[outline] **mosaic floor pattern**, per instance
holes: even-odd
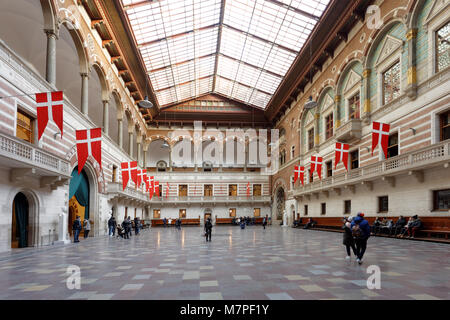
[[[286,300],[307,299],[450,299],[450,246],[445,244],[374,237],[369,239],[367,252],[362,265],[358,265],[354,260],[345,260],[345,249],[342,243],[342,234],[271,226],[264,230],[259,226],[248,227],[244,230],[230,226],[218,226],[213,229],[212,242],[206,242],[199,227],[186,227],[180,231],[173,228],[156,228],[144,231],[128,240],[106,237],[90,238],[79,243],[52,247],[18,249],[0,255],[0,299],[158,299],[196,300],[221,299],[229,300],[268,299]],[[81,273],[81,289],[67,289],[67,268],[70,264],[79,266]],[[377,265],[381,271],[381,289],[368,290],[367,285],[368,265]]]

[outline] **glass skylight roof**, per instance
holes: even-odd
[[[123,9],[129,21],[136,44],[140,52],[159,103],[163,107],[208,93],[218,93],[250,105],[265,109],[328,4],[330,0],[161,0],[122,0]]]

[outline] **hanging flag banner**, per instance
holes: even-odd
[[[136,172],[137,167],[132,165],[134,162],[122,162],[121,164],[122,178],[123,190],[125,190],[129,180]]]
[[[294,171],[294,185],[299,178],[303,186],[304,184],[304,177],[305,167],[303,166],[295,166]]]
[[[78,173],[80,174],[89,156],[92,156],[98,163],[101,169],[102,168],[101,157],[101,152],[102,128],[96,128],[94,129],[80,130],[76,130],[76,142],[78,162]]]
[[[154,184],[154,191],[156,196],[159,197],[160,197],[159,192],[159,181],[155,181]]]
[[[148,192],[149,192],[149,186],[150,188],[149,182],[149,178],[147,174],[147,170],[143,169],[142,172],[143,179],[145,186],[145,191]]]
[[[337,165],[342,159],[343,164],[348,172],[348,160],[349,148],[349,144],[340,143],[336,143],[335,150],[335,170]]]
[[[250,197],[250,182],[248,182],[247,185],[246,189],[247,197]]]
[[[311,177],[316,170],[320,180],[321,178],[321,171],[323,158],[318,156],[311,156]]]
[[[154,176],[150,176],[149,180],[150,180],[149,192],[149,196],[150,200],[152,199],[154,192]]]
[[[37,113],[38,136],[38,140],[40,140],[47,126],[48,122],[53,121],[59,129],[61,133],[61,138],[63,133],[63,91],[54,91],[56,92],[36,93]]]
[[[167,181],[166,186],[166,199],[168,199],[169,193],[169,184]]]
[[[378,122],[373,122],[372,139],[372,155],[373,157],[373,152],[377,145],[380,145],[380,147],[383,151],[386,159],[387,157],[387,151],[389,140],[389,136],[390,126],[391,125]]]
[[[142,183],[144,182],[144,178],[143,176],[144,172],[143,172],[144,170],[137,168],[137,179],[136,188],[140,188]]]

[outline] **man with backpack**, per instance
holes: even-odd
[[[268,218],[267,215],[266,215],[263,220],[262,225],[263,223],[263,225],[264,230],[266,227]]]
[[[206,222],[205,223],[205,231],[206,241],[211,241],[211,237],[212,227],[213,227],[212,225],[211,218],[208,218]]]
[[[367,220],[364,219],[364,213],[360,213],[352,220],[351,225],[352,235],[355,241],[357,259],[356,261],[360,264],[362,264],[364,254],[366,250],[367,245],[367,241],[370,236],[370,226]]]

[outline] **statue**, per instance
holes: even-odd
[[[58,241],[55,242],[55,244],[66,244],[70,243],[70,240],[68,236],[68,225],[67,214],[63,212],[64,213],[59,214],[58,217],[59,218],[58,225]]]
[[[283,212],[283,225],[281,226],[285,227],[289,226],[287,224],[287,214],[285,209]]]

